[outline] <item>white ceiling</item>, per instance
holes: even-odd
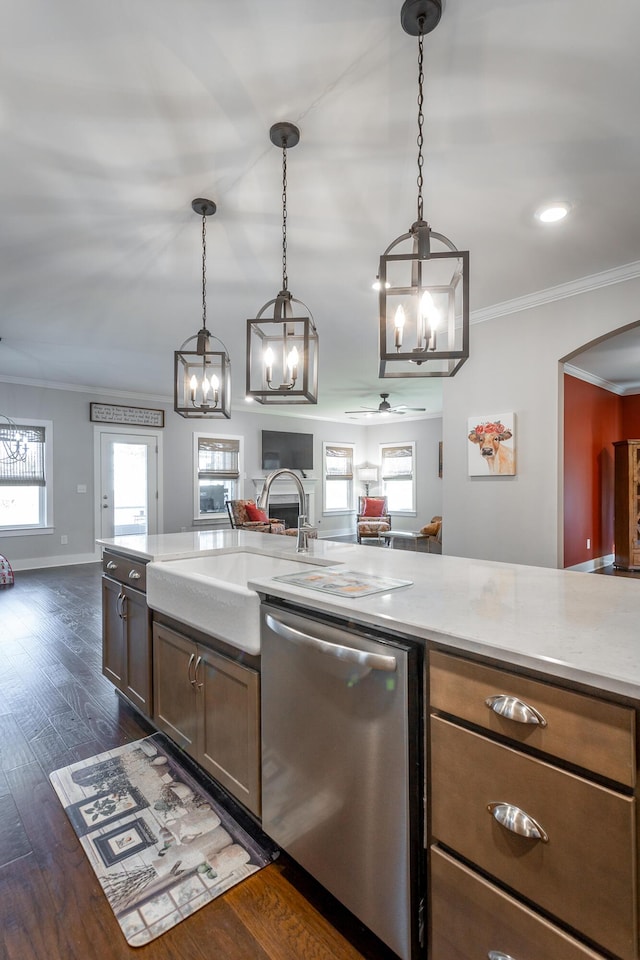
[[[173,351],[201,326],[200,223],[190,204],[199,195],[215,200],[219,211],[208,223],[208,326],[227,344],[232,360],[234,407],[245,410],[245,321],[278,292],[281,278],[281,153],[268,140],[272,123],[287,119],[301,127],[301,143],[288,154],[288,287],[312,309],[320,336],[319,406],[283,408],[286,414],[336,417],[361,405],[376,406],[383,390],[393,402],[440,410],[441,384],[438,380],[378,380],[377,301],[371,287],[381,251],[416,219],[417,42],[400,28],[401,0],[47,0],[3,0],[0,47],[0,378],[78,385],[154,398],[171,397]],[[638,119],[640,3],[624,0],[447,0],[441,23],[425,40],[425,215],[434,228],[471,253],[471,311],[640,260],[640,127]],[[573,208],[567,221],[543,228],[532,213],[548,199],[568,200]]]

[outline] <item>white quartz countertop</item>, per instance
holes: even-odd
[[[640,580],[512,564],[403,551],[324,540],[312,541],[307,560],[317,558],[357,573],[412,581],[413,585],[357,599],[328,594],[265,577],[248,585],[262,593],[289,600],[318,613],[322,612],[422,639],[429,639],[463,652],[474,652],[640,701]],[[99,545],[128,556],[161,561],[247,549],[280,557],[296,558],[296,538],[225,529],[151,536],[136,535],[97,541]]]

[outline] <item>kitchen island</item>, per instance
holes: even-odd
[[[607,956],[638,960],[637,724],[640,701],[640,584],[633,580],[477,560],[402,552],[321,540],[312,542],[308,559],[362,575],[410,581],[410,585],[360,598],[340,596],[264,576],[248,584],[263,597],[313,617],[411,640],[424,650],[424,697],[421,718],[427,789],[423,802],[429,881],[421,880],[427,908],[426,951],[433,960],[465,960],[471,956],[593,958]],[[294,539],[234,530],[150,537],[126,537],[100,542],[107,551],[143,564],[246,550],[295,560]],[[413,943],[414,956],[421,955],[421,945]],[[259,672],[259,655],[249,666]]]
[[[629,578],[610,578],[575,572],[481,560],[384,550],[362,545],[324,540],[312,541],[309,555],[364,574],[412,580],[412,587],[359,599],[334,596],[265,578],[252,584],[256,589],[319,611],[347,617],[363,625],[390,626],[422,640],[435,640],[458,651],[468,651],[577,682],[604,692],[619,694],[640,700],[640,582]],[[223,530],[148,536],[137,535],[98,540],[98,544],[125,556],[146,561],[167,561],[241,550],[252,550],[285,558],[296,558],[295,539],[227,529]]]

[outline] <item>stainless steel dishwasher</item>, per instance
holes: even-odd
[[[405,960],[418,955],[420,896],[418,881],[422,849],[419,832],[420,782],[420,651],[409,643],[371,631],[346,629],[270,603],[262,603],[262,822],[265,832],[397,954]]]

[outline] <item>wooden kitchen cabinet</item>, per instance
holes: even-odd
[[[614,564],[617,568],[629,570],[640,570],[640,440],[622,440],[614,443],[615,453],[614,531],[615,549],[615,557]]]
[[[260,815],[260,740],[259,673],[162,624],[155,623],[153,628],[155,724],[174,740],[226,789],[256,815]]]
[[[638,960],[637,800],[631,788],[635,785],[635,709],[496,667],[432,649],[430,679],[429,758],[430,766],[431,960],[464,960],[487,955],[540,958],[599,956],[595,946],[622,960]],[[518,935],[531,949],[522,951]],[[596,747],[589,755],[589,739]]]
[[[510,739],[559,759],[632,787],[636,782],[635,711],[627,706],[609,702],[526,677],[509,670],[483,664],[433,650],[430,656],[430,700],[432,710],[452,715],[487,731]],[[515,722],[506,715],[510,703],[513,708],[517,699],[521,713],[533,710],[530,719],[538,722]],[[489,702],[494,701],[495,708],[490,709]]]
[[[438,848],[433,848],[431,855],[432,901],[432,945],[431,960],[477,960],[481,958],[525,960],[603,960],[602,955],[594,951],[525,905],[519,902],[469,868]]]
[[[141,712],[150,717],[152,712],[151,647],[151,621],[144,593],[108,576],[102,577],[103,656],[102,672]]]

